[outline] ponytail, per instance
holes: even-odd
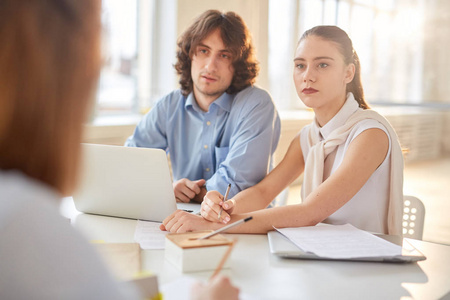
[[[355,66],[355,72],[353,80],[349,83],[347,84],[346,91],[347,93],[351,92],[361,108],[365,109],[369,109],[370,108],[368,104],[366,102],[364,98],[364,93],[361,80],[361,72],[360,61],[356,51],[353,50],[353,63]]]

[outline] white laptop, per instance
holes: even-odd
[[[176,203],[166,154],[162,149],[142,148],[89,144],[82,144],[82,162],[79,186],[73,197],[76,209],[85,213],[144,220],[161,222],[178,208],[183,209],[196,213],[200,210],[200,205],[192,203]]]
[[[275,255],[281,258],[296,259],[328,260],[338,260],[361,261],[384,262],[405,263],[425,260],[426,257],[406,240],[404,240],[402,245],[402,239],[398,236],[393,236],[378,234],[375,235],[392,243],[402,246],[402,254],[397,256],[389,257],[376,257],[358,258],[338,259],[322,257],[316,255],[310,252],[305,252],[298,247],[286,237],[276,231],[269,231],[268,236],[270,252]]]

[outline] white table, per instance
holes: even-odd
[[[290,260],[280,259],[269,253],[267,235],[257,235],[231,234],[238,240],[229,259],[231,264],[230,269],[222,270],[222,273],[232,278],[232,282],[240,288],[245,294],[252,295],[259,299],[410,299],[431,299],[450,298],[450,246],[408,239],[412,244],[427,256],[427,260],[417,263],[401,264],[365,262],[314,261],[310,260]],[[91,239],[114,243],[121,242],[133,242],[136,221],[125,219],[80,214],[73,218],[73,224],[83,232]],[[164,260],[164,250],[142,250],[142,267],[144,271],[151,271],[156,273],[160,284],[168,283],[184,275],[168,262]],[[192,277],[205,280],[211,276],[212,272],[187,273]]]

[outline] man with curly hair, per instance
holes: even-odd
[[[174,193],[178,202],[201,201],[207,190],[225,191],[231,183],[229,197],[259,182],[270,171],[272,164],[272,156],[277,146],[280,133],[280,120],[272,99],[267,92],[253,85],[259,70],[258,63],[255,58],[249,31],[241,17],[233,12],[222,13],[216,10],[208,10],[199,16],[194,22],[179,38],[175,68],[179,76],[180,89],[174,91],[162,98],[141,121],[126,142],[125,146],[161,148],[170,153],[174,182]]]

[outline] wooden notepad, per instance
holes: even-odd
[[[191,232],[179,234],[166,234],[165,258],[183,272],[188,272],[214,270],[218,266],[226,252],[233,243],[233,242],[222,235],[218,234],[208,239],[202,240],[198,240],[196,239],[203,236],[213,231],[204,231],[200,232]],[[228,266],[225,262],[224,269]]]

